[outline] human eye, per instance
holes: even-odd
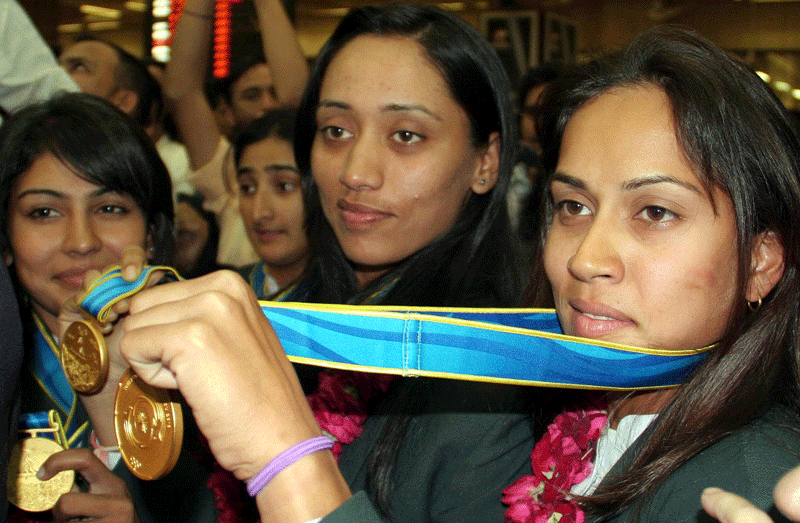
[[[240,181],[239,186],[240,195],[245,196],[250,196],[255,194],[257,188],[256,184],[249,181]]]
[[[298,188],[298,184],[291,182],[283,181],[279,181],[276,185],[279,191],[285,193],[289,193],[294,191]]]
[[[325,139],[332,140],[344,140],[349,138],[353,136],[350,132],[341,127],[332,125],[329,125],[321,127],[320,132]]]
[[[293,171],[287,169],[280,173],[275,177],[273,182],[276,190],[279,193],[287,194],[292,193],[300,189],[300,181],[299,176],[293,173]]]
[[[405,130],[396,131],[392,136],[395,141],[401,143],[405,145],[411,145],[418,142],[422,141],[424,137],[417,133],[411,131]]]
[[[558,202],[555,204],[556,212],[568,216],[576,216],[589,215],[590,213],[588,207],[574,200],[565,199]]]
[[[257,101],[262,95],[261,90],[256,88],[251,88],[243,91],[242,98],[247,101]]]
[[[26,216],[35,220],[43,220],[61,215],[57,211],[51,208],[47,207],[38,207],[30,210],[26,213]]]
[[[660,224],[665,223],[679,219],[681,217],[674,212],[661,206],[655,205],[645,206],[639,214],[644,221]]]
[[[112,204],[105,204],[98,206],[97,210],[99,214],[118,215],[127,215],[131,210],[127,207],[122,205]]]

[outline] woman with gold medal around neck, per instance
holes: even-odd
[[[457,17],[430,6],[398,5],[355,9],[344,18],[318,57],[297,117],[294,152],[306,192],[307,231],[313,256],[299,282],[288,291],[288,300],[324,303],[472,307],[512,306],[520,293],[505,210],[505,195],[516,147],[508,82],[496,54],[476,30]],[[502,518],[501,490],[524,470],[532,441],[529,414],[518,402],[521,389],[436,379],[394,380],[385,392],[379,378],[319,372],[320,383],[329,378],[374,382],[374,402],[362,402],[366,413],[359,436],[343,444],[337,462],[330,451],[319,452],[298,462],[313,465],[310,470],[289,466],[256,495],[258,505],[275,484],[286,482],[298,494],[318,496],[329,512],[350,489],[358,493],[355,503],[394,522],[481,523]],[[160,295],[168,300],[150,310],[153,320],[182,340],[187,362],[197,356],[222,373],[204,384],[220,383],[220,396],[189,404],[203,414],[208,407],[254,415],[229,419],[233,437],[213,433],[217,429],[205,414],[195,418],[220,464],[240,479],[249,479],[282,452],[323,433],[305,398],[318,393],[315,369],[299,366],[306,390],[276,340],[247,283],[228,271],[196,279],[145,290],[130,303]],[[262,521],[287,521],[324,515],[315,506],[297,513],[294,495],[266,503]],[[241,452],[227,453],[242,442],[257,449],[268,440],[253,463],[240,462]],[[126,338],[135,331],[142,311],[135,306],[132,315],[118,323]],[[157,347],[167,347],[163,332],[153,332]],[[220,324],[205,323],[210,306]]]
[[[121,479],[111,473],[89,450],[92,428],[77,394],[72,391],[59,361],[58,316],[62,303],[81,290],[85,273],[125,262],[130,252],[147,252],[151,263],[167,263],[173,249],[170,179],[150,140],[132,120],[99,98],[80,94],[66,94],[22,110],[4,122],[0,136],[0,193],[2,200],[0,235],[4,257],[20,300],[25,327],[26,362],[22,372],[22,401],[23,423],[38,417],[49,423],[48,411],[55,411],[64,430],[65,444],[71,449],[54,455],[47,463],[47,478],[62,470],[77,470],[88,483],[82,491],[61,496],[52,513],[57,520],[86,516],[134,517],[132,505]],[[26,514],[12,510],[10,521],[26,520]],[[32,476],[24,481],[39,482]]]

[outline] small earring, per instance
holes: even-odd
[[[485,185],[486,183],[486,179],[480,179],[479,182],[480,185]]]
[[[759,298],[758,300],[754,302],[749,302],[748,300],[747,305],[748,309],[752,312],[756,312],[757,311],[761,308],[762,304],[762,298]]]

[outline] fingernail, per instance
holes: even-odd
[[[36,477],[40,480],[44,480],[46,477],[46,472],[43,466],[39,468],[36,474]]]
[[[123,275],[125,280],[131,281],[135,279],[136,277],[136,268],[131,265],[127,265],[123,270]]]
[[[717,493],[721,491],[722,490],[716,487],[708,487],[703,490],[702,495],[703,496],[709,496]]]

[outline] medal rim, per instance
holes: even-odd
[[[142,480],[152,480],[162,478],[172,470],[177,462],[181,450],[183,438],[183,418],[181,405],[176,401],[176,395],[173,391],[152,387],[141,379],[132,369],[127,369],[119,383],[114,405],[114,427],[120,452],[126,465],[133,474]],[[122,402],[124,395],[129,391],[124,391],[123,386],[126,382],[132,382],[137,389],[139,394],[134,393],[131,399],[146,396],[155,403],[160,404],[165,411],[169,411],[173,420],[172,429],[166,429],[167,436],[164,443],[157,446],[156,450],[136,451],[136,443],[130,440],[126,432],[124,410],[132,405],[134,401]],[[145,466],[136,467],[132,460],[134,457]],[[146,460],[139,459],[143,454],[147,456]],[[159,459],[154,466],[153,457]]]
[[[103,387],[108,379],[109,367],[108,352],[105,343],[104,336],[97,326],[91,321],[83,320],[76,320],[69,325],[64,333],[60,346],[60,361],[66,377],[73,389],[83,394],[93,394],[99,392]],[[100,362],[100,367],[96,373],[96,378],[91,382],[87,384],[73,382],[70,378],[69,365],[65,360],[68,354],[75,353],[67,343],[68,334],[72,328],[79,328],[78,325],[87,327],[97,342]]]
[[[57,474],[52,478],[46,481],[35,479],[41,483],[53,482],[58,479],[58,483],[54,483],[62,488],[56,490],[58,495],[53,497],[42,497],[40,491],[27,495],[28,500],[24,499],[26,495],[14,497],[14,493],[19,493],[20,488],[12,488],[12,485],[20,485],[15,481],[19,476],[19,460],[10,459],[7,476],[7,497],[8,501],[23,510],[30,512],[44,512],[52,509],[56,504],[62,495],[70,491],[75,482],[75,470],[65,470]],[[12,459],[19,448],[20,457],[25,446],[34,444],[51,446],[45,460],[52,455],[65,449],[55,441],[44,437],[30,437],[21,439],[14,444],[11,454]],[[15,477],[12,478],[12,472],[16,472]],[[38,502],[34,505],[30,500]]]

